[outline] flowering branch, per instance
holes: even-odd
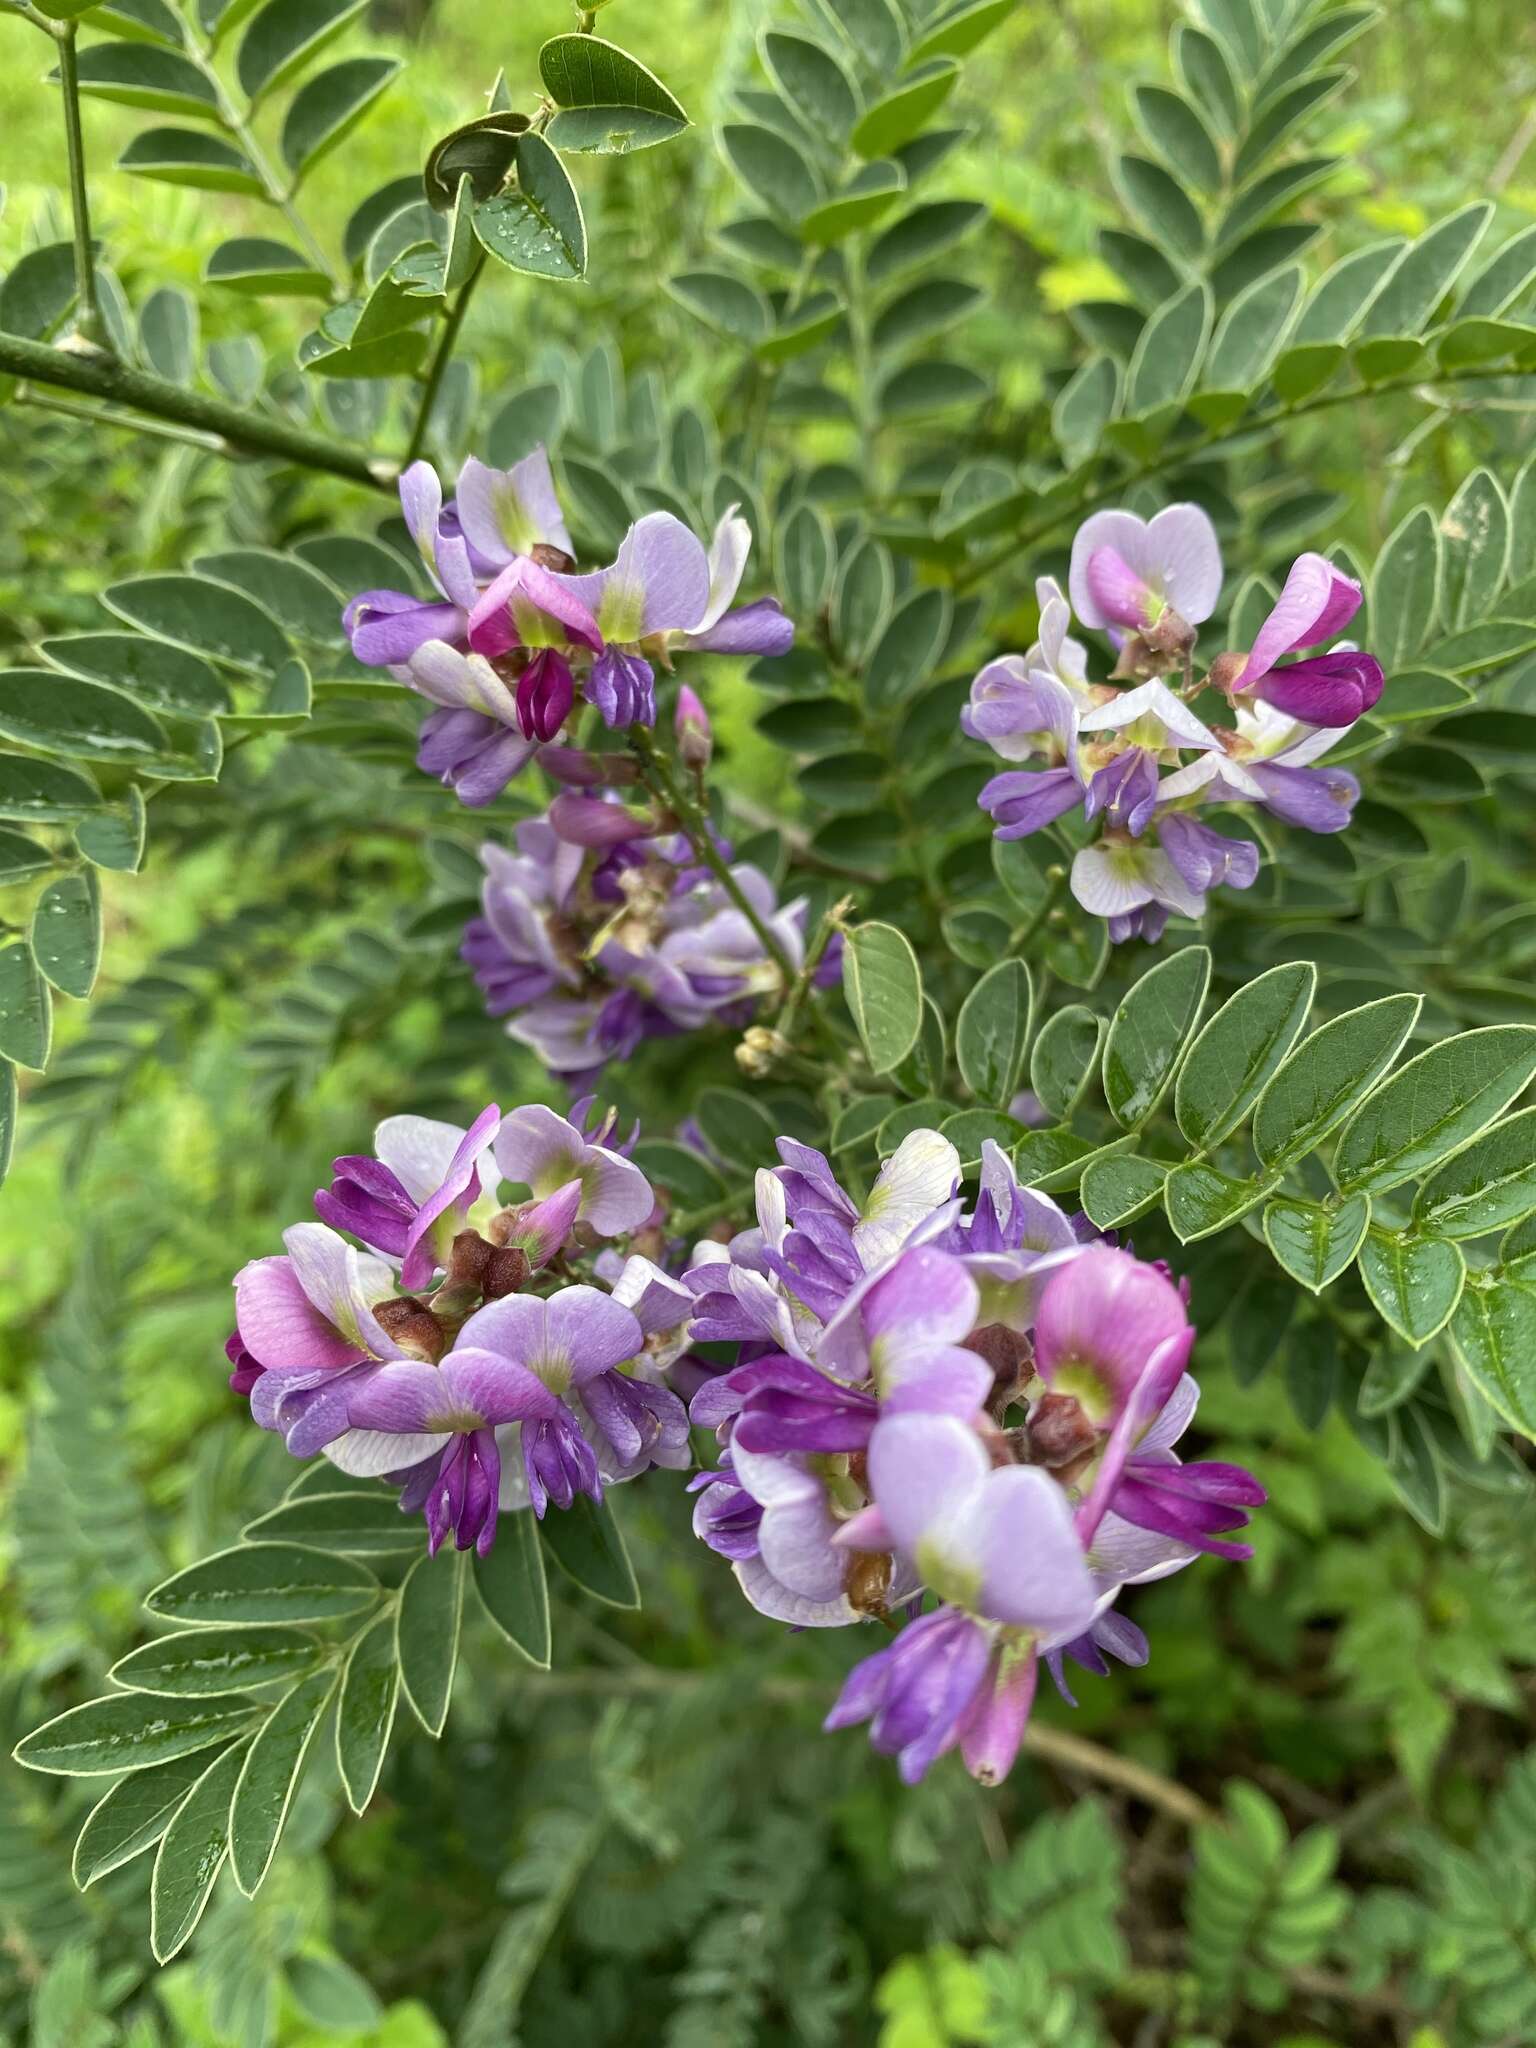
[[[158,419],[174,421],[216,436],[219,452],[232,456],[267,456],[381,490],[392,490],[398,467],[393,459],[375,456],[304,427],[273,418],[261,418],[237,406],[184,387],[101,354],[84,354],[0,333],[0,370],[35,382],[136,408]],[[124,418],[121,424],[134,427],[141,423]]]
[[[691,796],[679,784],[645,726],[636,724],[629,728],[629,743],[639,765],[641,778],[649,790],[675,816],[696,857],[707,866],[780,971],[786,990],[794,983],[797,968],[780,941],[749,900],[715,844],[705,815]]]

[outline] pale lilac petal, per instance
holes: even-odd
[[[708,553],[708,593],[706,605],[701,615],[692,622],[689,630],[692,635],[703,635],[716,626],[733,602],[740,586],[752,545],[752,531],[748,522],[739,515],[739,507],[733,504],[719,520]]]
[[[528,1367],[500,1354],[460,1343],[441,1363],[438,1372],[443,1384],[445,1402],[477,1417],[481,1424],[496,1425],[559,1413],[560,1403],[546,1385]],[[467,1421],[454,1426],[469,1427]]]
[[[325,1446],[322,1454],[342,1472],[354,1477],[382,1477],[419,1463],[444,1448],[452,1438],[447,1432],[406,1435],[369,1430],[353,1429]]]
[[[900,1250],[912,1230],[952,1196],[961,1179],[959,1155],[952,1142],[935,1130],[918,1130],[905,1138],[881,1171],[852,1233],[854,1248],[866,1270],[875,1268]]]
[[[1163,1578],[1191,1563],[1199,1554],[1197,1550],[1173,1537],[1139,1527],[1110,1512],[1105,1515],[1093,1537],[1088,1560],[1101,1581],[1118,1585],[1144,1583]]]
[[[767,1617],[797,1628],[842,1627],[863,1619],[843,1594],[823,1601],[812,1600],[791,1591],[776,1578],[760,1555],[734,1563],[732,1569],[750,1606]]]
[[[911,1555],[936,1524],[952,1519],[981,1488],[992,1468],[987,1452],[974,1429],[954,1416],[915,1413],[886,1416],[877,1424],[869,1445],[868,1467],[871,1492],[898,1547]]]
[[[1249,690],[1285,653],[1319,644],[1343,631],[1362,601],[1361,586],[1316,552],[1307,552],[1296,559],[1280,596],[1253,643],[1237,686]]]
[[[863,1297],[863,1318],[875,1375],[883,1381],[886,1371],[917,1350],[958,1343],[973,1327],[979,1300],[977,1287],[960,1260],[927,1246],[903,1252]]]
[[[1082,907],[1099,917],[1119,916],[1153,901],[1153,892],[1143,874],[1143,848],[1128,846],[1098,844],[1078,850],[1069,876],[1072,893]]]
[[[976,1416],[992,1389],[993,1371],[974,1351],[949,1345],[929,1348],[912,1347],[893,1363],[882,1361],[879,1379],[883,1416],[905,1413],[948,1414],[967,1422]]]
[[[710,598],[710,568],[703,545],[673,514],[658,511],[643,516],[626,534],[613,564],[594,578],[564,579],[592,610],[604,640],[631,644],[659,631],[688,631],[704,614]],[[594,603],[592,589],[594,583],[600,586]]]
[[[1260,849],[1250,841],[1231,839],[1182,812],[1166,813],[1159,822],[1159,842],[1186,883],[1199,893],[1221,885],[1244,890],[1256,880],[1260,865]]]
[[[687,1287],[645,1257],[636,1254],[629,1257],[612,1289],[612,1299],[632,1312],[646,1336],[673,1331],[688,1320],[694,1312],[694,1297]]]
[[[1199,624],[1210,618],[1219,600],[1222,581],[1222,563],[1218,540],[1211,520],[1198,506],[1182,502],[1165,508],[1154,516],[1148,530],[1148,546],[1156,568],[1157,586],[1169,604],[1191,625]]]
[[[1083,802],[1083,788],[1073,768],[1061,767],[1034,771],[1013,769],[991,778],[978,793],[977,804],[994,819],[996,838],[1008,841],[1030,836]]]
[[[977,1607],[991,1619],[1048,1633],[1085,1628],[1092,1617],[1096,1596],[1089,1567],[1076,1532],[1067,1495],[1054,1479],[1038,1468],[1014,1466],[988,1472],[985,1482],[945,1540],[977,1558],[982,1573]]]
[[[432,464],[419,459],[400,474],[398,489],[404,522],[425,565],[435,574],[439,523],[443,504],[441,483]]]
[[[1284,821],[1314,832],[1325,833],[1342,830],[1348,825],[1360,793],[1359,780],[1344,768],[1325,767],[1316,769],[1284,766],[1274,763],[1255,763],[1252,772],[1267,808]]]
[[[758,1533],[759,1554],[765,1566],[792,1594],[818,1604],[833,1602],[843,1593],[848,1567],[848,1556],[831,1543],[836,1526],[821,1479],[808,1474],[797,1474],[801,1483],[794,1496],[781,1499],[766,1509]]]
[[[537,543],[552,546],[569,555],[574,551],[561,511],[547,454],[541,445],[508,470],[494,470],[472,457],[466,461],[456,484],[456,503],[464,534],[477,551],[499,566],[511,555],[527,555]]]
[[[370,1355],[365,1347],[345,1336],[308,1296],[290,1258],[276,1255],[249,1262],[235,1277],[236,1315],[241,1340],[258,1362],[268,1368],[309,1370],[339,1368],[361,1362]]]
[[[411,1115],[398,1115],[381,1120],[374,1131],[374,1150],[379,1160],[394,1173],[414,1202],[421,1204],[441,1189],[457,1153],[467,1137],[462,1126]],[[484,1137],[481,1151],[490,1140]]]
[[[1158,1456],[1171,1452],[1172,1446],[1183,1436],[1195,1414],[1200,1396],[1199,1385],[1192,1376],[1186,1372],[1180,1379],[1166,1403],[1138,1442],[1135,1454],[1138,1458]]]
[[[709,630],[688,637],[686,645],[693,651],[776,658],[790,651],[795,640],[795,626],[775,598],[762,599],[728,612]]]
[[[479,1418],[459,1419],[438,1368],[421,1362],[404,1360],[388,1364],[361,1380],[347,1404],[352,1427],[397,1435],[449,1432],[472,1427]]]
[[[1142,563],[1147,533],[1146,523],[1131,512],[1110,509],[1093,515],[1079,527],[1073,541],[1069,578],[1069,594],[1072,613],[1088,628],[1103,629],[1113,621],[1099,609],[1090,584],[1088,570],[1091,558],[1100,550],[1111,549],[1134,571],[1143,574]]]
[[[461,637],[466,629],[466,614],[456,605],[410,599],[406,607],[398,609],[362,609],[361,599],[349,637],[353,655],[365,665],[391,667],[409,662],[423,645],[435,641],[447,642]],[[376,599],[386,593],[373,593]]]
[[[401,1354],[373,1317],[371,1304],[394,1293],[393,1271],[383,1260],[363,1254],[321,1223],[300,1223],[284,1231],[283,1240],[298,1277],[310,1299],[348,1340],[376,1358],[398,1358]]]

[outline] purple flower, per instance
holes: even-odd
[[[1179,1289],[1157,1268],[1111,1246],[1091,1246],[1053,1273],[1043,1291],[1035,1324],[1035,1364],[1040,1378],[1052,1392],[1073,1395],[1093,1424],[1103,1427],[1123,1416],[1155,1361],[1165,1397],[1182,1372],[1195,1336]]]
[[[1084,908],[1111,921],[1155,907],[1164,914],[1157,928],[1160,933],[1168,911],[1198,920],[1205,910],[1204,892],[1191,887],[1168,853],[1149,842],[1116,838],[1080,849],[1073,860],[1069,881],[1073,895]]]
[[[1251,842],[1229,838],[1180,811],[1169,811],[1158,819],[1158,838],[1163,849],[1188,887],[1200,895],[1222,884],[1239,889],[1249,888],[1257,878],[1260,862],[1259,848]]]
[[[1208,516],[1194,504],[1178,504],[1165,508],[1149,522],[1119,509],[1094,514],[1078,529],[1073,545],[1068,585],[1073,613],[1086,625],[1099,629],[1118,625],[1141,633],[1157,626],[1165,610],[1173,610],[1190,627],[1209,619],[1220,596],[1222,568],[1219,544]]]
[[[478,585],[466,541],[444,525],[441,483],[429,463],[417,462],[403,472],[398,483],[404,519],[424,564],[440,594],[438,599],[424,602],[408,594],[389,590],[363,592],[349,603],[342,617],[355,658],[370,666],[397,666],[406,662],[428,640],[456,641],[464,637],[469,613],[478,597]]]
[[[1346,727],[1378,701],[1384,686],[1383,670],[1373,657],[1354,651],[1338,651],[1277,668],[1281,656],[1334,639],[1350,622],[1362,602],[1361,586],[1318,553],[1308,552],[1296,559],[1278,599],[1228,688],[1273,704],[1278,709],[1315,726]]]
[[[599,653],[604,641],[590,612],[569,587],[574,580],[545,568],[530,557],[516,557],[501,571],[470,608],[467,635],[471,650],[489,658],[501,657],[521,648],[533,655],[541,651],[565,651],[571,641]]]
[[[1242,1467],[1214,1460],[1182,1465],[1172,1449],[1191,1421],[1200,1395],[1195,1381],[1186,1373],[1179,1379],[1165,1403],[1130,1448],[1117,1482],[1108,1496],[1106,1517],[1172,1541],[1192,1554],[1199,1551],[1240,1562],[1253,1556],[1250,1544],[1225,1540],[1229,1532],[1248,1525],[1247,1509],[1265,1504],[1266,1490]],[[1102,1523],[1096,1548],[1102,1551],[1113,1547],[1114,1531],[1107,1539]]]
[[[832,1732],[870,1720],[872,1745],[880,1754],[894,1756],[904,1783],[919,1783],[933,1762],[959,1741],[962,1724],[986,1678],[991,1651],[989,1634],[961,1611],[943,1607],[906,1626],[892,1645],[855,1665],[823,1727]]]
[[[330,1189],[315,1192],[315,1209],[325,1222],[402,1261],[401,1282],[409,1291],[427,1286],[436,1270],[446,1265],[452,1238],[465,1227],[468,1214],[481,1193],[479,1163],[492,1144],[502,1119],[498,1105],[491,1104],[468,1129],[407,1115],[386,1119],[375,1132],[375,1158],[345,1155],[332,1162],[336,1177]]]
[[[984,785],[976,801],[996,821],[995,837],[1005,841],[1028,837],[1082,803],[1085,790],[1076,772],[1068,766],[1035,771],[1017,770],[997,774]]]
[[[362,1254],[322,1224],[299,1224],[284,1233],[285,1254],[249,1262],[235,1277],[237,1370],[247,1382],[253,1418],[260,1426],[280,1433],[294,1456],[309,1457],[346,1431],[349,1392],[382,1363],[405,1356],[374,1313],[394,1296],[394,1275],[385,1261]]]
[[[712,730],[706,709],[696,693],[684,683],[679,690],[675,713],[674,728],[679,755],[686,765],[700,773],[708,767],[713,751]]]
[[[622,845],[654,836],[659,829],[649,817],[603,798],[567,792],[556,798],[549,811],[549,823],[561,839],[588,848],[604,848]]]
[[[458,476],[454,509],[460,527],[475,556],[492,573],[506,567],[515,557],[531,555],[539,545],[570,557],[572,545],[555,490],[547,454],[541,445],[509,469],[499,472],[470,456]]]
[[[551,1196],[574,1180],[582,1190],[577,1219],[602,1236],[614,1236],[637,1229],[648,1220],[655,1206],[655,1195],[645,1175],[630,1160],[600,1144],[588,1142],[570,1122],[542,1104],[519,1107],[502,1120],[494,1142],[495,1163],[504,1178],[526,1184],[536,1198]]]
[[[1091,776],[1084,800],[1084,815],[1091,820],[1102,815],[1106,827],[1129,832],[1133,836],[1139,836],[1150,822],[1158,800],[1158,772],[1154,757],[1141,747],[1129,746]]]

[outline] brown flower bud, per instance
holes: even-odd
[[[425,1305],[413,1297],[403,1296],[376,1305],[373,1312],[379,1324],[407,1356],[431,1364],[438,1364],[447,1346],[447,1336],[440,1322]]]
[[[998,1322],[978,1328],[962,1341],[962,1346],[982,1358],[994,1373],[993,1387],[985,1405],[1002,1410],[1015,1398],[1033,1375],[1033,1348],[1028,1337]]]
[[[888,1552],[865,1552],[855,1554],[847,1575],[846,1592],[850,1604],[860,1614],[877,1617],[886,1613],[894,1563]]]
[[[462,1289],[478,1291],[482,1286],[487,1263],[493,1254],[493,1245],[475,1231],[467,1229],[456,1234],[451,1245],[444,1286],[455,1291]]]
[[[1248,661],[1248,656],[1242,653],[1229,651],[1218,655],[1212,663],[1208,677],[1210,685],[1228,694],[1237,686]]]
[[[1029,1420],[1030,1462],[1056,1469],[1070,1465],[1096,1446],[1098,1433],[1074,1395],[1046,1394]]]
[[[486,1300],[496,1300],[518,1292],[526,1284],[531,1272],[530,1263],[525,1253],[517,1247],[502,1247],[490,1251],[481,1283],[481,1290]]]
[[[529,551],[529,557],[536,565],[555,573],[570,573],[576,565],[571,555],[549,543],[537,542]]]

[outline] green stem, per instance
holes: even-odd
[[[173,421],[218,436],[230,454],[273,457],[383,491],[393,492],[398,465],[303,427],[272,418],[259,418],[238,407],[97,354],[84,354],[0,333],[0,370],[45,385],[127,406],[161,421]]]
[[[461,287],[447,318],[428,372],[407,450],[402,461],[402,469],[410,466],[422,454],[430,426],[431,416],[475,289],[485,269],[485,258],[481,253]]]
[[[267,200],[282,213],[310,262],[328,280],[334,290],[340,290],[342,280],[294,202],[292,186],[285,186],[268,160],[248,120],[238,112],[211,57],[206,40],[198,36],[189,23],[185,51],[213,89],[220,122],[240,146],[262,186]]]
[[[1062,896],[1066,875],[1064,869],[1050,881],[1046,894],[1037,908],[1025,923],[1010,934],[1010,951],[1016,951],[1028,943],[1042,927]]]
[[[57,25],[54,32],[58,50],[68,158],[68,170],[73,226],[74,262],[80,312],[77,324],[78,335],[99,349],[111,353],[111,343],[100,311],[89,211],[84,147],[80,113],[75,22]]]
[[[814,976],[834,933],[853,906],[853,899],[847,896],[824,913],[800,971],[788,990],[773,1028],[778,1035],[791,1043],[799,1010],[811,987]]]
[[[1172,460],[1182,464],[1232,440],[1249,437],[1349,402],[1397,395],[1425,387],[1426,383],[1453,384],[1503,378],[1517,374],[1507,366],[1472,366],[1427,380],[1422,373],[1370,386],[1323,394],[1297,406],[1268,412],[1172,445],[1136,468],[1054,510],[1033,525],[1014,532],[992,549],[975,559],[954,578],[953,589],[962,595],[1025,549],[1094,510],[1117,499],[1137,485],[1162,473]]]
[[[639,764],[642,781],[663,806],[675,816],[696,857],[714,874],[732,903],[740,911],[781,974],[786,989],[792,985],[797,969],[779,940],[752,905],[716,847],[705,816],[691,796],[679,786],[646,727],[637,725],[630,727],[629,742]]]

